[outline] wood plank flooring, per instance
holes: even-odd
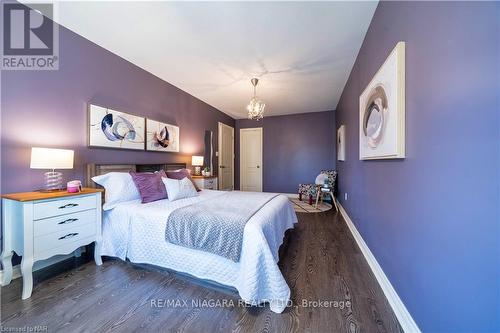
[[[21,279],[16,279],[8,286],[1,288],[1,329],[33,327],[39,331],[60,332],[402,332],[401,328],[389,305],[340,214],[330,211],[325,213],[309,214],[298,214],[299,222],[295,229],[289,232],[287,246],[282,246],[279,266],[291,289],[293,305],[289,307],[281,314],[272,313],[268,307],[248,307],[238,306],[238,297],[235,291],[213,285],[166,270],[146,265],[137,265],[109,258],[98,268],[90,258],[71,259],[35,273],[35,284],[32,297],[27,300],[21,300]],[[188,304],[167,304],[165,300],[186,300]],[[318,308],[312,301],[328,301]],[[199,308],[191,301],[206,302]]]

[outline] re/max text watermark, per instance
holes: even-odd
[[[236,300],[232,299],[216,299],[150,299],[150,306],[156,308],[221,308],[244,307],[264,307],[268,305],[265,303],[251,304],[240,299]],[[280,302],[274,302],[281,307],[294,307],[294,306],[306,308],[332,308],[341,309],[350,308],[352,304],[350,300],[336,300],[316,299],[314,300],[303,299],[293,302],[292,300]]]

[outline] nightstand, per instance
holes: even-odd
[[[196,185],[201,189],[205,189],[216,190],[218,189],[217,184],[217,176],[194,176],[193,174],[192,178]]]
[[[23,280],[22,299],[26,299],[31,296],[33,284],[32,269],[34,262],[47,259],[53,256],[68,254],[76,250],[80,247],[95,242],[94,258],[97,265],[102,265],[100,254],[101,236],[101,189],[84,188],[78,193],[69,193],[65,191],[51,192],[28,192],[2,195],[2,210],[3,215],[2,224],[4,233],[1,260],[3,272],[2,286],[8,285],[12,279],[12,258],[13,252],[22,257],[21,270]]]

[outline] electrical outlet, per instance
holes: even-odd
[[[347,201],[348,199],[348,195],[347,191],[344,195],[344,200]]]

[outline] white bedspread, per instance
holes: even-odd
[[[280,313],[284,310],[290,297],[290,290],[277,265],[279,248],[282,243],[284,232],[297,222],[297,217],[290,202],[286,196],[280,195],[272,199],[253,216],[245,226],[240,262],[234,262],[226,258],[209,253],[172,244],[165,241],[165,229],[169,214],[177,208],[220,195],[225,192],[207,190],[203,190],[198,197],[174,201],[162,200],[142,205],[139,200],[121,203],[112,210],[104,212],[103,225],[103,243],[101,255],[116,257],[136,263],[145,263],[167,268],[236,288],[244,302],[254,305],[269,301],[272,311]]]

